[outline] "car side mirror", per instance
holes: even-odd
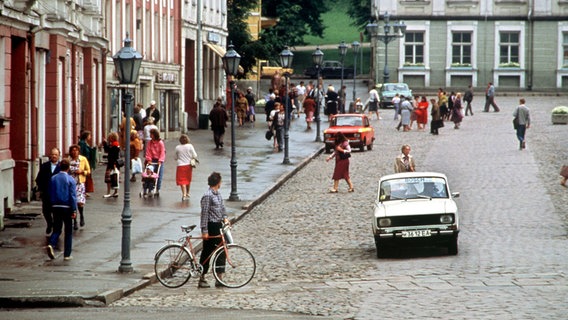
[[[455,198],[459,198],[460,197],[460,193],[458,192],[452,192],[452,197]]]

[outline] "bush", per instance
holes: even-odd
[[[552,110],[552,114],[568,114],[568,107],[564,106],[557,106]]]

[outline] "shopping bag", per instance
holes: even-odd
[[[115,168],[111,173],[110,176],[111,184],[111,188],[118,190],[119,188],[119,177],[120,173],[118,169]]]
[[[91,174],[90,174],[86,176],[85,187],[85,192],[88,193],[93,193],[94,191],[94,182]]]
[[[137,174],[142,173],[142,163],[140,158],[133,158],[131,161],[131,173],[133,174]]]

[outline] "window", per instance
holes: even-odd
[[[452,32],[452,65],[463,66],[471,66],[472,62],[472,32]]]
[[[563,32],[563,43],[562,41],[563,47],[563,60],[562,67],[564,68],[568,68],[568,32]]]
[[[424,32],[411,32],[407,31],[405,35],[405,44],[404,44],[405,56],[404,65],[424,65]]]
[[[500,44],[499,65],[507,67],[520,67],[519,60],[520,45],[519,41],[520,37],[520,32],[500,32]]]

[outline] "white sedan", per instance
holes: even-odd
[[[455,256],[458,252],[458,243],[459,223],[458,208],[453,198],[460,197],[458,192],[451,193],[446,176],[440,173],[430,172],[409,172],[384,176],[380,179],[377,199],[375,200],[373,220],[372,224],[378,259],[384,257],[391,247],[401,244],[414,245],[442,245],[448,248],[448,254]]]

